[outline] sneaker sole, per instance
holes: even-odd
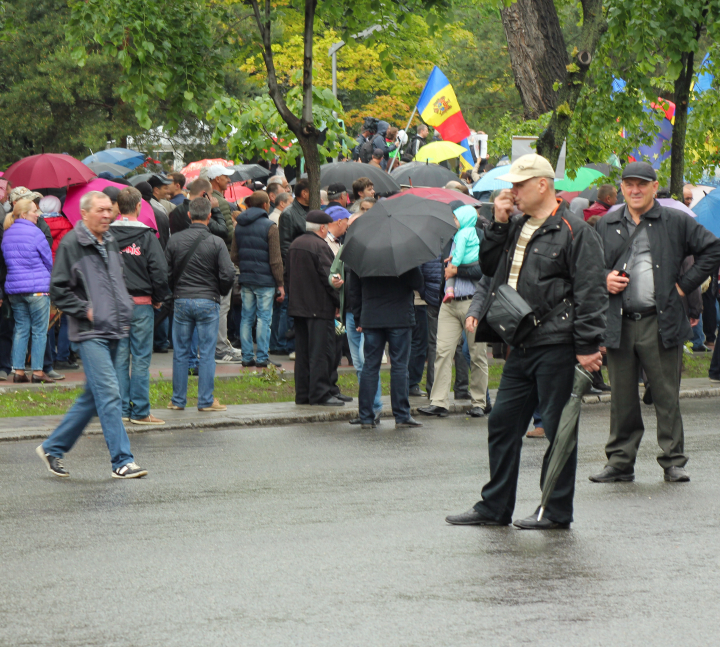
[[[164,425],[165,421],[161,420],[155,421],[147,421],[131,419],[130,421],[132,424],[139,425]]]
[[[511,523],[504,523],[496,521],[490,521],[492,520],[485,521],[465,522],[451,521],[446,517],[445,521],[450,525],[471,526],[473,525],[478,526],[507,526]]]
[[[631,482],[635,480],[635,475],[628,475],[618,476],[606,479],[598,479],[591,477],[589,477],[590,482],[600,483],[623,482]]]
[[[69,473],[62,474],[57,472],[53,470],[49,462],[41,445],[35,449],[37,454],[41,459],[46,466],[49,472],[54,475],[61,478],[65,478],[70,476]]]
[[[222,412],[227,411],[227,407],[222,407],[224,408],[199,408],[198,411],[201,412]]]
[[[674,478],[669,478],[665,476],[663,481],[670,482],[689,482],[690,478],[688,477]]]
[[[140,478],[145,476],[149,473],[146,469],[141,471],[130,475],[119,475],[112,471],[112,478],[127,480],[127,479]]]
[[[167,408],[168,410],[183,411],[184,411],[185,408],[183,407],[179,407],[172,405],[168,405]]]
[[[414,428],[420,428],[424,426],[421,424],[415,424],[415,425],[403,423],[396,423],[395,428],[395,429]]]
[[[242,361],[239,359],[233,359],[229,360],[221,359],[215,359],[215,363],[218,364],[225,364],[242,365]]]

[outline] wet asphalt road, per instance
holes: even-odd
[[[720,595],[720,438],[720,400],[683,400],[691,484],[665,484],[655,458],[654,415],[646,415],[648,430],[632,484],[592,485],[586,475],[601,469],[610,408],[604,405],[583,408],[575,523],[570,531],[531,532],[507,528],[450,527],[443,516],[471,507],[487,474],[486,423],[460,417],[427,421],[425,429],[397,431],[385,420],[377,433],[342,424],[138,435],[131,437],[137,461],[150,470],[149,478],[127,482],[112,480],[103,438],[84,438],[66,460],[71,480],[52,478],[33,453],[36,442],[0,443],[0,646],[33,645],[92,646],[308,646],[717,645]],[[539,468],[545,441],[525,442],[516,517],[532,513],[539,500]]]

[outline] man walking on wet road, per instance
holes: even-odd
[[[605,341],[612,392],[610,435],[606,448],[607,465],[600,473],[589,477],[593,482],[633,481],[637,453],[644,431],[638,392],[638,370],[641,366],[649,379],[657,418],[657,438],[662,452],[657,459],[664,472],[665,481],[675,482],[690,481],[685,466],[688,460],[684,452],[684,434],[679,402],[679,385],[683,342],[692,337],[692,331],[681,298],[693,292],[720,265],[720,240],[684,212],[660,205],[655,198],[659,186],[653,166],[643,161],[627,164],[623,172],[621,187],[627,205],[604,216],[595,227],[604,244],[605,276],[610,297]],[[685,258],[694,254],[694,264],[681,277],[681,267]]]
[[[541,321],[510,353],[505,365],[495,404],[488,421],[490,480],[482,489],[482,500],[467,512],[446,517],[446,522],[456,525],[509,525],[515,505],[522,439],[538,403],[547,438],[553,443],[561,413],[571,394],[576,362],[590,371],[599,369],[603,360],[599,348],[604,332],[607,297],[602,269],[602,246],[592,227],[570,213],[566,204],[555,199],[554,170],[547,160],[536,154],[521,156],[513,163],[508,174],[499,178],[513,184],[513,189],[502,191],[495,201],[494,218],[481,244],[480,262],[483,275],[492,276],[489,298],[483,300],[484,291],[478,291],[468,312],[466,327],[469,333],[477,332],[475,342],[497,342],[500,337],[488,324],[486,315],[497,290],[504,284],[517,291]],[[542,520],[537,520],[537,513],[513,524],[524,529],[568,528],[572,521],[577,453],[576,447],[561,473]],[[549,448],[544,457],[541,479],[548,467]],[[511,217],[516,206],[524,213]]]

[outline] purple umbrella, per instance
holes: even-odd
[[[661,205],[670,208],[676,209],[684,212],[694,218],[696,217],[696,214],[688,207],[683,203],[674,199],[670,198],[660,198],[656,201]],[[609,210],[609,212],[622,208],[627,205],[624,203],[620,204],[613,205]]]

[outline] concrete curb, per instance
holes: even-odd
[[[221,414],[204,414],[189,409],[183,412],[153,410],[154,415],[166,417],[166,424],[155,426],[126,425],[129,434],[136,434],[150,432],[167,432],[185,430],[225,429],[230,428],[308,424],[350,420],[358,415],[357,400],[349,406],[329,409],[309,406],[298,406],[291,403],[283,403],[256,405],[231,405],[228,411]],[[63,416],[38,416],[23,418],[0,418],[0,442],[48,438]],[[704,387],[680,390],[680,399],[720,397],[720,387]],[[584,396],[583,403],[588,405],[607,404],[612,400],[610,394]],[[450,413],[455,415],[466,413],[472,405],[469,401],[450,402]],[[387,427],[387,423],[393,424],[390,409],[390,398],[386,395],[383,399],[385,406],[381,425]],[[102,434],[102,429],[97,421],[88,426],[85,433],[89,435]],[[427,399],[411,401],[411,411],[414,416],[418,416],[418,407],[427,405]],[[494,401],[496,392],[491,393]],[[421,416],[422,422],[428,418]]]

